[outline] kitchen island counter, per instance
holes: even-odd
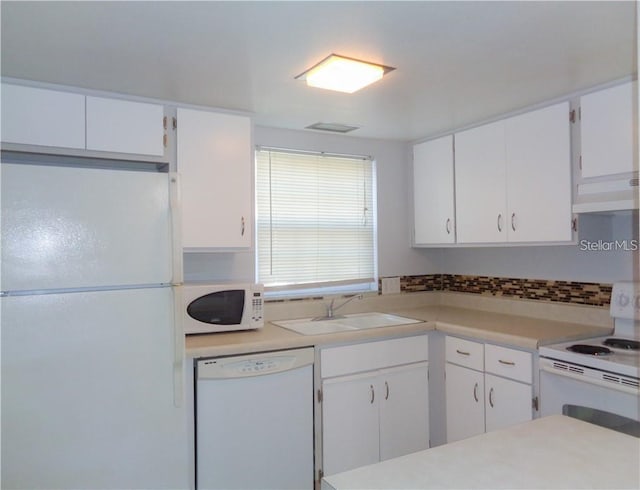
[[[326,477],[322,481],[321,490],[389,490],[451,488],[526,488],[549,489],[606,488],[640,488],[640,439],[561,415],[553,415],[449,444]]]

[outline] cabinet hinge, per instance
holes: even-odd
[[[172,119],[172,127],[175,131],[177,128],[177,119],[178,118],[174,117]]]
[[[539,409],[539,401],[538,397],[534,397],[532,400],[532,408],[536,411],[540,410]]]
[[[575,109],[573,110],[571,110],[569,114],[569,119],[571,123],[575,123],[576,121],[576,113]]]
[[[318,403],[322,403],[323,399],[323,394],[321,389],[318,389],[317,392],[317,399]]]

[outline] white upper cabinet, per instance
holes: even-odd
[[[93,150],[126,153],[156,156],[164,156],[164,128],[163,123],[164,109],[162,105],[99,97],[86,96],[86,149]]]
[[[85,95],[3,83],[1,97],[2,142],[11,143],[80,149],[85,149]]]
[[[455,134],[455,181],[457,236],[459,243],[476,243],[499,242],[506,240],[506,166],[504,121],[499,121]]]
[[[52,147],[65,149],[88,150],[160,157],[164,156],[164,130],[163,121],[164,109],[162,105],[129,101],[120,99],[89,96],[82,94],[3,83],[2,88],[2,142],[7,143]]]
[[[453,141],[453,136],[449,135],[435,140],[429,141],[415,145],[413,151],[414,241],[416,245],[451,243],[455,242],[454,182]]]
[[[545,242],[571,241],[571,162],[569,104],[565,102],[461,132],[455,135],[456,231],[458,243]]]
[[[182,225],[182,240],[184,249],[221,249],[250,248],[252,243],[252,190],[252,165],[251,122],[249,117],[197,110],[177,108],[177,168],[181,181]]]
[[[507,237],[509,242],[538,242],[571,241],[572,237],[571,162],[569,104],[565,102],[507,119],[505,124],[507,171]]]
[[[636,100],[634,95],[637,91],[637,81],[626,83],[585,95],[580,98],[581,156],[581,174],[583,178],[597,177],[638,171],[638,157],[633,150],[637,148],[638,128],[638,121],[633,109]]]

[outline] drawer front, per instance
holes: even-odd
[[[481,371],[484,369],[484,344],[454,337],[447,336],[445,340],[445,353],[446,361],[451,363]]]
[[[528,352],[487,344],[485,347],[485,371],[494,374],[526,383],[532,384],[532,354]]]
[[[428,360],[428,335],[409,337],[322,349],[320,354],[321,372],[321,377],[326,378],[367,371]]]

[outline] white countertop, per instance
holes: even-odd
[[[390,490],[462,488],[561,489],[595,488],[604,489],[640,488],[640,439],[561,415],[554,415],[434,448],[323,478],[321,490]]]
[[[303,335],[267,322],[262,329],[250,331],[228,332],[187,336],[186,343],[187,356],[192,358],[234,355],[246,353],[353,342],[360,342],[388,337],[414,335],[434,330],[484,341],[500,343],[535,351],[539,346],[584,338],[608,335],[613,329],[588,324],[528,317],[524,316],[448,306],[425,306],[416,308],[385,308],[385,312],[416,319],[423,322],[405,325],[314,335]]]

